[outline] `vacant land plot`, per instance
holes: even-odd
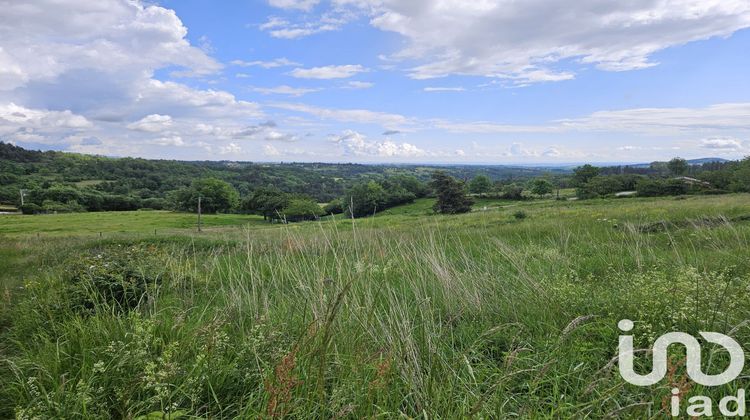
[[[629,385],[617,374],[618,319],[633,319],[636,348],[648,348],[656,337],[668,331],[716,331],[731,335],[747,349],[750,341],[750,240],[750,194],[686,198],[508,202],[484,199],[470,215],[430,216],[428,199],[361,220],[337,219],[286,225],[268,225],[256,216],[223,215],[206,217],[207,231],[196,234],[194,215],[152,212],[0,217],[0,293],[0,417],[41,418],[134,418],[152,413],[219,418],[244,417],[422,417],[427,418],[488,417],[665,417],[671,388],[685,385],[684,351],[672,348],[669,378],[661,385],[648,388]],[[696,386],[680,390],[686,395],[728,395],[734,390]],[[725,353],[714,352],[710,363],[724,367]],[[129,231],[135,225],[137,230],[98,239],[96,232]],[[639,370],[651,365],[645,356]]]

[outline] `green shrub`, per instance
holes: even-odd
[[[341,199],[334,199],[323,207],[325,214],[339,214],[344,212],[345,206]]]
[[[295,198],[290,200],[287,206],[283,209],[283,213],[286,220],[292,222],[310,220],[314,220],[324,214],[323,209],[314,200],[306,198]]]
[[[513,213],[513,217],[517,220],[522,220],[527,218],[528,216],[526,212],[522,210],[519,210]]]
[[[120,312],[130,311],[140,304],[150,287],[158,285],[161,280],[161,270],[150,250],[142,247],[132,247],[126,248],[116,247],[91,255],[76,256],[74,262],[69,265],[64,280],[64,292],[72,311],[83,314],[92,314],[103,308]]]
[[[20,209],[22,213],[27,215],[32,214],[37,214],[41,212],[42,211],[41,207],[33,203],[28,203],[20,207]]]

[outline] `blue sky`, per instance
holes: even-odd
[[[177,0],[153,2],[117,0],[39,1],[5,4],[0,19],[0,139],[27,147],[109,155],[157,158],[270,161],[499,163],[642,162],[679,156],[740,158],[750,154],[750,53],[750,3],[745,0],[638,0],[622,2],[595,0],[566,1],[452,0],[299,0],[237,1]]]

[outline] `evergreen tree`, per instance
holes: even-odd
[[[464,183],[459,181],[442,171],[437,171],[432,174],[432,185],[437,197],[436,204],[432,207],[435,212],[446,214],[452,214],[465,213],[471,211],[472,199],[466,195]]]

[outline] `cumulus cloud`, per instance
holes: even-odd
[[[181,137],[177,135],[173,135],[171,136],[160,137],[152,141],[153,145],[154,144],[162,146],[184,146],[185,144]]]
[[[160,132],[168,129],[172,124],[172,119],[169,115],[151,114],[137,121],[127,125],[128,129],[149,132]]]
[[[308,68],[299,68],[292,70],[289,74],[295,78],[318,79],[333,79],[348,78],[360,73],[367,71],[362,65],[332,65],[327,66]]]
[[[228,144],[219,148],[219,153],[223,155],[228,155],[232,154],[234,155],[238,154],[242,152],[242,148],[238,145],[235,143],[230,143]]]
[[[53,111],[41,109],[32,109],[17,105],[13,103],[7,104],[0,104],[0,126],[11,127],[40,128],[51,128],[80,129],[89,127],[93,124],[83,116],[75,114],[68,110],[62,111]]]
[[[70,110],[58,111],[53,111],[45,109],[34,109],[21,106],[14,103],[4,104],[0,103],[0,133],[5,141],[14,142],[32,142],[48,144],[53,144],[67,138],[63,143],[71,143],[72,136],[76,136],[90,129],[93,125],[86,117],[72,113]]]
[[[271,157],[281,156],[281,153],[277,148],[272,145],[266,145],[263,147],[263,151],[264,155]]]
[[[273,121],[267,121],[257,125],[248,126],[238,130],[232,131],[231,135],[233,139],[256,140],[279,141],[291,142],[297,140],[297,135],[287,133],[277,130],[277,124]]]
[[[179,66],[198,74],[213,73],[221,68],[220,64],[211,58],[202,49],[192,46],[185,38],[188,31],[172,10],[152,5],[144,5],[137,1],[113,0],[96,1],[76,0],[65,2],[42,0],[31,5],[23,2],[3,2],[0,18],[0,90],[9,90],[24,86],[33,81],[53,82],[67,72],[83,69],[91,69],[104,73],[113,74],[135,72],[167,66]]]
[[[713,138],[708,138],[701,141],[701,147],[708,149],[718,150],[725,151],[734,151],[739,150],[743,148],[742,142],[738,139],[730,137],[711,137]]]
[[[382,30],[397,33],[407,40],[407,46],[389,57],[394,60],[418,61],[409,71],[412,78],[426,79],[456,74],[473,75],[510,79],[518,83],[528,83],[567,80],[576,76],[574,71],[559,68],[571,61],[580,67],[591,65],[606,71],[622,71],[646,68],[658,64],[650,58],[656,52],[693,41],[728,36],[741,29],[750,27],[750,4],[745,0],[671,0],[667,1],[639,0],[624,2],[603,2],[596,0],[536,0],[517,2],[490,0],[468,2],[461,0],[445,0],[437,2],[430,0],[339,0],[334,2],[334,9],[346,7],[355,12],[369,16],[371,25]]]
[[[351,130],[347,130],[342,135],[334,137],[333,141],[343,147],[344,155],[361,156],[369,156],[389,158],[410,158],[427,156],[428,152],[410,143],[397,143],[390,140],[378,141],[368,140],[364,134]]]
[[[234,134],[244,128],[249,120],[264,118],[257,104],[241,100],[226,91],[194,88],[182,83],[154,78],[156,70],[177,68],[184,75],[212,75],[222,68],[203,48],[191,45],[186,37],[187,29],[172,10],[135,0],[67,1],[42,0],[33,4],[5,2],[0,17],[0,132],[5,139],[61,145],[73,150],[113,155],[142,154],[152,146],[173,146],[210,148],[209,144],[227,148]],[[84,141],[95,137],[98,142]]]

